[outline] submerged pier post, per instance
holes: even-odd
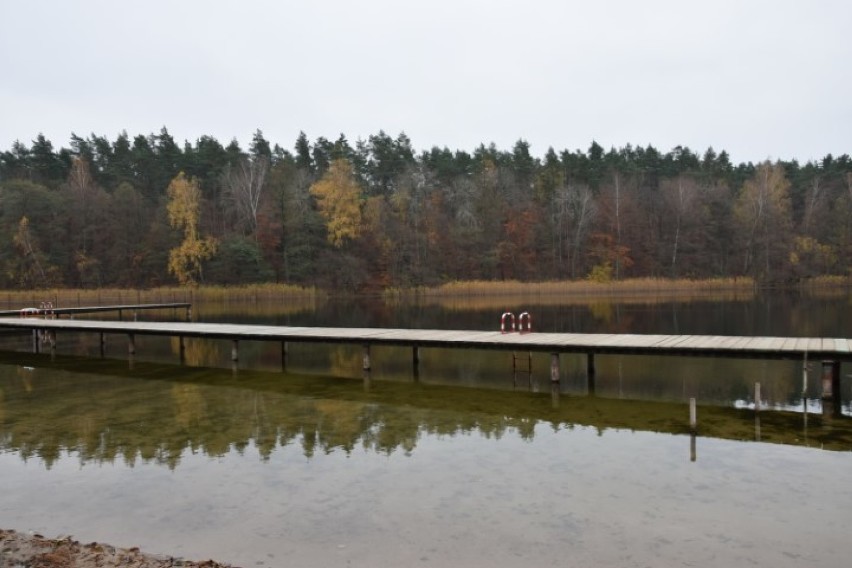
[[[33,329],[32,332],[32,343],[33,353],[38,354],[39,352],[39,332],[37,329]]]
[[[105,356],[106,340],[105,333],[101,332],[99,335],[100,356],[103,357]]]
[[[560,370],[559,353],[551,353],[551,362],[550,377],[552,383],[560,383]]]
[[[417,345],[412,345],[412,356],[413,376],[415,381],[419,380],[420,370],[420,347]]]
[[[289,349],[288,342],[282,340],[281,345],[281,360],[282,372],[286,372],[288,359]]]
[[[826,417],[842,415],[842,407],[840,386],[841,374],[841,363],[838,361],[823,361],[822,388],[822,400],[823,414]]]
[[[370,344],[363,344],[363,371],[370,371],[371,369]]]
[[[135,340],[135,336],[132,334],[128,334],[128,354],[133,355],[136,353]]]
[[[590,351],[587,355],[587,387],[589,395],[594,395],[596,390],[595,385],[596,372],[595,359],[595,354]]]
[[[239,341],[237,340],[232,340],[231,359],[234,362],[238,361],[239,357],[238,350],[239,345]]]
[[[179,360],[182,365],[185,361],[186,349],[185,340],[184,336],[180,335],[182,336],[178,336],[179,346]]]
[[[840,374],[840,361],[823,361],[822,388],[822,400],[830,400],[835,397],[835,393],[839,394]]]

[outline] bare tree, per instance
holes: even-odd
[[[269,160],[264,156],[256,156],[252,158],[242,158],[236,165],[229,163],[222,175],[222,181],[226,196],[234,206],[238,224],[243,225],[256,241],[258,237],[258,212],[267,174],[269,170]]]
[[[824,195],[823,187],[819,176],[814,176],[808,189],[805,196],[805,205],[802,223],[802,233],[806,235],[810,235],[812,231],[812,226],[815,215],[817,214],[822,204]]]
[[[554,194],[554,201],[555,221],[560,237],[560,241],[564,240],[569,257],[570,275],[572,279],[576,278],[579,257],[590,226],[597,212],[597,207],[590,189],[585,185],[570,185],[557,188]],[[560,245],[559,250],[563,250]]]
[[[680,248],[686,219],[694,208],[698,195],[698,188],[694,180],[680,175],[676,179],[664,181],[661,187],[664,202],[674,224],[674,233],[672,237],[671,264],[671,271],[674,278],[677,274],[678,253]]]

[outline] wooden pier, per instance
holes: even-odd
[[[117,312],[119,320],[122,320],[125,312],[133,313],[133,320],[137,318],[138,312],[150,310],[179,309],[186,310],[186,318],[188,322],[191,318],[191,303],[185,302],[167,303],[126,304],[112,305],[65,307],[46,307],[45,305],[15,310],[0,310],[0,317],[19,317],[23,315],[41,318],[66,315],[73,317],[79,314],[84,314],[110,312]]]
[[[235,324],[145,321],[111,321],[28,318],[1,318],[0,328],[30,330],[34,332],[78,332],[127,336],[130,353],[135,351],[133,339],[136,335],[207,338],[231,341],[233,359],[238,360],[238,345],[241,340],[282,342],[282,354],[286,356],[286,342],[341,344],[358,344],[364,346],[364,369],[370,369],[370,347],[379,345],[409,347],[414,350],[412,360],[415,367],[419,361],[418,350],[422,348],[453,348],[541,352],[549,352],[557,362],[559,354],[578,353],[588,355],[588,372],[594,373],[594,356],[611,354],[805,360],[852,361],[852,339],[840,338],[774,337],[683,335],[540,333],[504,333],[493,331],[363,328],[297,327]]]

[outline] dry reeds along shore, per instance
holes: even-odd
[[[386,301],[433,300],[457,298],[503,298],[513,296],[563,302],[567,299],[581,301],[585,298],[606,297],[624,299],[664,296],[679,299],[716,297],[720,299],[749,299],[760,289],[752,278],[723,278],[700,280],[652,278],[641,278],[607,282],[597,282],[589,280],[533,282],[507,281],[465,281],[451,282],[432,287],[388,288],[381,293]],[[325,300],[334,295],[352,295],[347,291],[328,291],[313,287],[269,283],[235,286],[164,287],[137,290],[116,288],[11,290],[0,291],[0,304],[9,309],[38,306],[43,302],[52,302],[55,307],[69,307],[91,305],[160,303],[179,302],[218,304],[241,303],[278,303],[285,301],[298,304],[304,308]],[[852,284],[852,279],[844,276],[824,276],[801,281],[797,287],[819,295],[841,293]]]
[[[691,292],[754,289],[754,281],[749,278],[734,278],[701,280],[641,278],[607,282],[597,282],[588,280],[532,282],[508,281],[479,281],[451,282],[435,287],[391,291],[390,293],[414,293],[424,296],[471,296],[521,294],[526,295],[576,295],[591,294],[600,295],[668,292]]]
[[[305,302],[312,302],[325,295],[315,287],[305,287],[283,284],[258,284],[241,286],[204,286],[192,288],[184,287],[163,287],[140,290],[115,288],[81,289],[8,290],[0,292],[0,301],[9,309],[15,309],[27,306],[37,307],[43,302],[51,302],[56,307],[69,307],[94,305],[190,302],[218,303],[241,302],[278,302],[284,300],[297,300]]]

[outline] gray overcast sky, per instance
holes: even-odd
[[[404,130],[418,151],[435,145],[471,151],[482,141],[509,150],[520,137],[531,143],[533,155],[542,156],[548,147],[586,150],[593,139],[605,147],[652,144],[663,152],[682,144],[701,154],[709,146],[728,150],[734,162],[794,158],[803,161],[852,152],[852,3],[847,0],[754,1],[618,0],[609,1],[405,0],[312,1],[208,0],[0,0],[0,149],[6,150],[17,139],[29,144],[40,131],[57,146],[69,146],[70,133],[106,135],[111,141],[124,129],[131,135],[157,133],[164,125],[180,143],[209,133],[224,144],[236,137],[244,146],[258,127],[270,141],[291,150],[300,129],[313,141],[320,135],[334,140],[343,132],[351,142],[382,130],[394,136]]]

